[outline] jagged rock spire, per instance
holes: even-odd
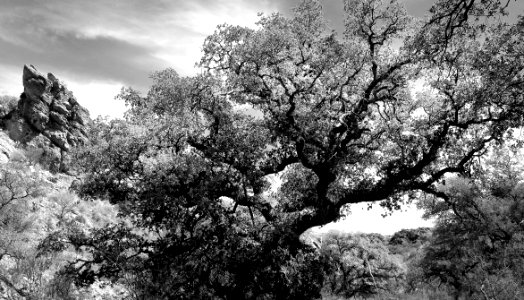
[[[87,143],[86,126],[91,122],[88,111],[80,105],[76,99],[63,83],[50,73],[45,76],[36,70],[33,65],[24,65],[22,80],[23,80],[24,91],[21,95],[17,108],[6,116],[3,121],[4,127],[12,139],[27,146],[41,148],[51,161],[49,168],[63,168],[64,156],[73,147]]]

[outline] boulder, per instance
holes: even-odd
[[[43,135],[49,138],[53,144],[57,146],[61,149],[65,151],[66,151],[70,150],[70,146],[67,139],[67,132],[66,132],[59,130],[54,129],[50,129],[50,130],[45,131]]]
[[[83,126],[87,125],[90,121],[89,112],[84,108],[80,106],[76,106],[73,110],[72,116],[73,116],[72,120],[76,121]]]
[[[51,111],[49,115],[50,119],[60,126],[63,127],[68,127],[68,123],[67,118],[64,114],[60,114],[59,112],[55,111]]]
[[[69,110],[70,108],[70,107],[68,108],[65,103],[57,101],[56,101],[52,103],[51,110],[56,112],[66,117],[66,119],[70,117],[71,114]]]

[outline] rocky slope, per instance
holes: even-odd
[[[25,65],[23,71],[23,82],[24,90],[19,99],[17,107],[1,118],[0,125],[7,133],[11,139],[19,143],[29,152],[39,156],[38,160],[46,167],[53,171],[67,171],[68,159],[68,151],[74,146],[87,144],[86,127],[91,122],[88,111],[79,104],[73,95],[60,80],[50,73],[45,76],[39,72],[31,65]]]
[[[1,131],[0,132],[0,163],[7,163],[15,151],[15,145],[13,141],[9,138],[5,132]]]

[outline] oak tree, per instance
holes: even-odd
[[[275,14],[261,17],[256,29],[222,24],[204,43],[199,75],[183,78],[170,69],[153,74],[154,83],[146,96],[127,88],[119,95],[130,106],[125,120],[100,124],[92,130],[93,147],[84,150],[80,160],[88,174],[79,191],[86,196],[106,197],[119,205],[136,227],[155,232],[156,238],[146,238],[130,252],[143,259],[152,281],[167,280],[181,294],[191,292],[200,297],[209,292],[223,298],[281,297],[290,291],[281,271],[282,259],[296,255],[305,249],[299,238],[307,229],[337,220],[343,207],[351,203],[383,201],[387,207],[399,207],[405,195],[414,196],[420,193],[439,195],[437,185],[449,174],[462,174],[470,171],[474,159],[493,143],[501,141],[508,129],[521,125],[524,108],[523,19],[516,24],[503,24],[506,0],[468,0],[436,1],[426,19],[414,21],[397,1],[349,0],[344,1],[346,31],[340,35],[328,29],[318,1],[306,0],[297,7],[291,17]],[[183,265],[186,276],[202,279],[194,286],[172,271]],[[185,254],[209,258],[204,264],[185,263]],[[269,179],[282,176],[282,186],[275,192]],[[119,261],[108,270],[117,275],[126,270]],[[246,266],[250,274],[242,273]]]

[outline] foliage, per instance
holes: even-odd
[[[408,278],[407,282],[410,283],[409,277],[413,275],[413,270],[419,267],[417,264],[421,254],[431,238],[432,232],[432,228],[418,228],[414,229],[404,229],[397,232],[389,239],[387,246],[389,250],[392,254],[401,256],[405,268],[411,271],[407,273]],[[408,287],[407,290],[412,289]]]
[[[37,259],[33,251],[32,244],[38,233],[35,229],[33,216],[28,213],[35,204],[32,200],[42,194],[42,180],[37,172],[33,171],[23,162],[1,164],[0,169],[0,285],[9,289],[8,293],[26,297],[30,297],[34,293],[29,289],[37,287],[32,284],[39,280],[41,275],[37,271],[44,271],[48,262]]]
[[[132,89],[124,89],[120,96],[130,108],[124,120],[100,121],[90,130],[94,147],[80,151],[77,162],[87,174],[78,190],[83,197],[105,197],[119,206],[134,228],[118,226],[70,236],[76,247],[90,252],[91,258],[69,267],[79,283],[90,283],[101,277],[141,279],[135,292],[151,298],[315,298],[320,292],[304,287],[320,287],[321,276],[311,276],[299,266],[292,272],[283,267],[305,258],[312,269],[316,262],[298,237],[308,229],[337,220],[345,204],[383,200],[387,207],[396,208],[404,195],[413,197],[422,193],[440,196],[439,185],[449,174],[465,174],[473,168],[473,159],[483,154],[487,147],[500,140],[509,128],[521,125],[524,108],[522,70],[523,24],[502,25],[503,3],[497,0],[470,0],[437,1],[426,20],[414,22],[396,1],[345,1],[346,30],[341,38],[327,28],[318,1],[305,0],[290,19],[278,14],[260,17],[257,29],[222,25],[204,43],[199,75],[183,79],[170,69],[153,74],[153,85],[145,96]],[[284,183],[276,193],[269,195],[269,176],[282,175]],[[420,81],[426,86],[421,94],[413,95],[411,86]],[[110,248],[121,238],[126,238],[120,247]],[[301,280],[284,279],[291,272]]]
[[[27,161],[20,151],[16,157],[12,156],[10,162],[0,165],[0,299],[79,299],[79,290],[71,285],[63,286],[57,273],[67,262],[80,254],[72,252],[63,242],[67,232],[78,232],[105,225],[116,218],[115,209],[100,201],[90,202],[82,202],[73,194],[66,191],[71,179],[64,175],[53,175]],[[91,292],[86,290],[84,294]]]
[[[348,298],[355,297],[367,297],[381,293],[388,292],[393,292],[398,289],[403,278],[405,271],[402,266],[400,259],[389,252],[386,246],[386,241],[382,236],[374,234],[349,234],[331,233],[323,237],[322,247],[320,251],[326,261],[326,271],[325,288],[329,294],[344,296]]]
[[[421,260],[419,273],[428,280],[451,286],[457,295],[464,294],[471,298],[508,299],[519,299],[524,291],[524,275],[522,271],[523,257],[524,228],[522,220],[524,219],[524,202],[522,184],[522,173],[517,164],[512,164],[510,157],[498,150],[494,159],[486,163],[486,169],[482,174],[472,178],[450,178],[442,188],[445,195],[442,201],[429,200],[425,204],[429,213],[438,216],[438,221],[433,233],[433,237]]]
[[[2,119],[6,117],[9,113],[15,109],[18,103],[18,98],[13,96],[2,95],[1,97],[0,95],[0,119]]]
[[[393,234],[390,239],[389,242],[390,245],[416,244],[422,244],[428,240],[431,234],[431,228],[423,227],[424,228],[408,229],[403,229]]]
[[[141,134],[149,134],[119,121],[113,121],[109,123],[99,122],[92,129],[101,139],[93,139],[93,147],[84,150],[78,157],[89,157],[90,150],[97,154],[97,147],[103,147],[108,155],[91,157],[98,159],[96,168],[110,164],[119,164],[119,169],[105,169],[104,173],[96,175],[111,178],[127,168],[135,170],[135,180],[122,180],[119,186],[115,188],[113,180],[83,183],[81,191],[86,194],[102,190],[111,201],[117,201],[132,226],[121,224],[96,230],[87,235],[79,234],[67,237],[72,244],[90,253],[90,260],[82,259],[69,266],[63,273],[75,274],[75,282],[80,285],[90,284],[103,277],[123,282],[133,288],[136,298],[160,299],[167,298],[188,299],[215,297],[234,299],[262,297],[299,298],[309,298],[320,290],[321,277],[311,272],[312,266],[320,263],[314,254],[308,249],[300,250],[300,256],[291,256],[288,249],[282,248],[262,222],[262,216],[250,209],[242,207],[228,207],[225,200],[217,202],[212,193],[218,189],[227,190],[233,189],[224,184],[227,180],[221,167],[217,166],[206,169],[206,162],[196,155],[168,152],[152,152],[136,161],[134,150],[146,153],[147,139]],[[130,140],[133,134],[138,136]]]

